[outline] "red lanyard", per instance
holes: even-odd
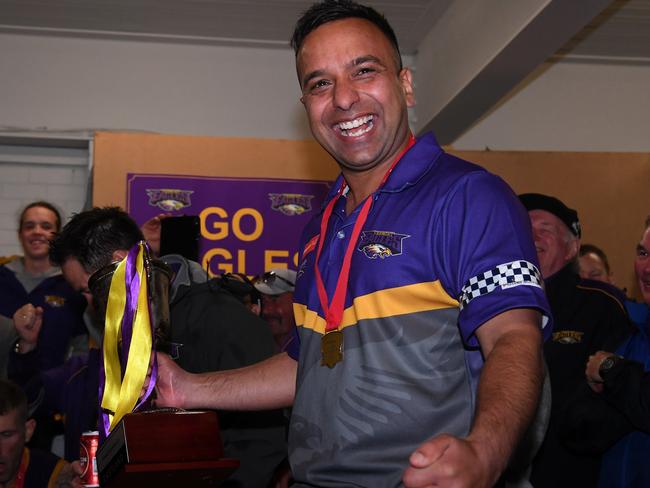
[[[24,448],[23,452],[20,466],[13,485],[13,488],[23,488],[25,480],[26,473],[29,463],[30,458],[28,448]]]
[[[367,219],[371,206],[373,193],[366,198],[353,227],[353,231],[346,249],[336,285],[332,301],[330,306],[327,294],[318,265],[329,221],[335,205],[348,185],[343,182],[336,195],[328,204],[325,210],[321,221],[319,242],[315,262],[315,274],[318,294],[322,310],[325,316],[326,324],[325,333],[338,329],[341,322],[344,308],[344,303],[348,286],[352,255],[360,234]],[[411,133],[408,143],[392,164],[384,176],[377,190],[381,189],[384,185],[392,171],[402,157],[415,142],[415,139]]]

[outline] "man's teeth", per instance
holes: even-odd
[[[338,125],[341,130],[341,134],[348,137],[356,137],[361,135],[371,130],[373,126],[372,119],[373,121],[373,116],[370,115],[358,118],[351,121],[343,122],[339,123]],[[359,127],[365,124],[368,125],[365,127]]]
[[[339,127],[342,129],[347,130],[356,128],[363,124],[369,122],[374,118],[370,115],[366,116],[360,117],[351,121],[343,122],[339,123]]]

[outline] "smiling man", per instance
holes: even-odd
[[[577,256],[580,245],[581,229],[577,212],[555,197],[541,194],[530,193],[520,195],[520,199],[529,212],[535,245],[554,321],[553,338],[544,345],[544,352],[550,375],[553,400],[549,427],[545,440],[533,466],[532,481],[534,487],[558,487],[595,486],[600,462],[600,456],[585,454],[577,454],[565,447],[561,440],[563,419],[569,403],[573,401],[577,391],[588,387],[584,378],[584,365],[588,357],[599,349],[614,350],[631,333],[623,304],[617,297],[617,291],[605,283],[581,280],[578,271]]]
[[[303,232],[294,300],[297,336],[287,351],[248,369],[197,376],[186,374],[161,357],[159,404],[247,409],[293,405],[289,437],[289,458],[297,486],[423,487],[428,486],[490,487],[496,483],[535,412],[543,376],[541,355],[542,317],[549,314],[525,210],[502,180],[474,165],[444,153],[431,133],[415,140],[408,126],[408,107],[415,103],[410,69],[402,67],[396,35],[384,17],[372,9],[351,1],[327,1],[315,4],[298,20],[292,40],[303,103],[313,135],[342,168],[323,209]]]
[[[645,228],[636,248],[634,267],[638,287],[643,299],[644,318],[635,323],[640,330],[625,345],[615,352],[599,351],[589,358],[585,373],[591,387],[605,399],[609,407],[614,409],[613,414],[623,419],[627,432],[604,456],[599,482],[600,487],[650,486],[650,465],[647,461],[650,448],[650,361],[650,216],[645,220]],[[599,420],[613,424],[613,418]],[[597,430],[600,426],[595,424],[592,429]]]

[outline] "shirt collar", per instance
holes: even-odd
[[[380,192],[398,192],[409,186],[415,184],[424,174],[428,172],[438,158],[443,152],[436,139],[433,133],[429,132],[418,138],[416,142],[404,155],[395,167],[387,181]],[[335,196],[343,181],[343,177],[341,173],[332,186],[324,202],[324,206]]]

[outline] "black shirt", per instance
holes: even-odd
[[[531,480],[535,488],[584,487],[596,486],[600,465],[600,456],[573,453],[560,440],[562,419],[568,403],[576,397],[576,392],[586,388],[585,368],[588,357],[599,350],[614,351],[633,332],[625,308],[606,285],[581,279],[574,269],[572,262],[545,281],[546,290],[554,320],[553,335],[543,348],[549,371],[553,398],[549,428],[543,444],[534,462]]]

